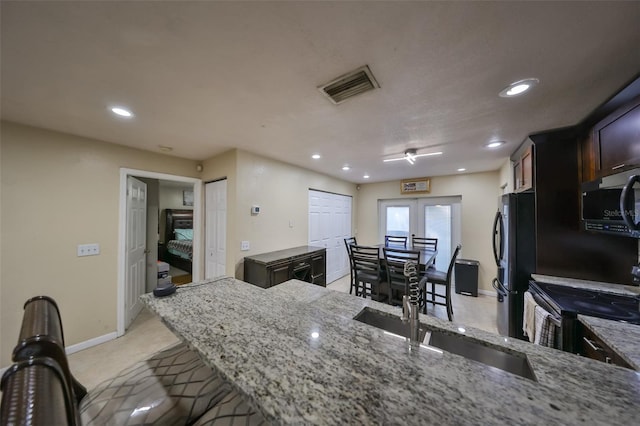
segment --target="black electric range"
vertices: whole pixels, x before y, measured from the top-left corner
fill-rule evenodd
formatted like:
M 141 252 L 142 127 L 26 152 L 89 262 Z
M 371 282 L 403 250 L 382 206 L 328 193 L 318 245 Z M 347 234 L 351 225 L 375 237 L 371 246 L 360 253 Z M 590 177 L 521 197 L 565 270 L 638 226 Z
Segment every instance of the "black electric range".
M 561 324 L 557 341 L 560 349 L 572 352 L 574 347 L 576 320 L 578 314 L 625 322 L 640 325 L 640 297 L 636 296 L 616 294 L 603 291 L 573 287 L 536 281 L 530 281 L 529 289 L 537 303 L 553 315 Z

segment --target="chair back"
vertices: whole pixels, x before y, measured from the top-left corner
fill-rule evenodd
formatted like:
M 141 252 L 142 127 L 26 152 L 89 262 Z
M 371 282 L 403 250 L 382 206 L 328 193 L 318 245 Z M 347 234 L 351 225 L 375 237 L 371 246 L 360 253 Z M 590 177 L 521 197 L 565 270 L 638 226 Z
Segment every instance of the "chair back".
M 0 405 L 0 424 L 5 425 L 67 425 L 74 426 L 80 424 L 78 411 L 71 390 L 64 373 L 59 365 L 53 358 L 41 357 L 18 362 L 5 371 L 0 382 L 0 389 L 2 393 L 2 401 Z
M 390 286 L 398 288 L 406 288 L 408 281 L 404 274 L 405 263 L 408 261 L 414 262 L 416 265 L 420 265 L 420 259 L 421 253 L 417 250 L 409 250 L 385 247 L 383 249 L 388 282 Z
M 461 249 L 461 245 L 458 245 L 455 250 L 452 256 L 447 272 L 447 286 L 450 287 L 452 274 L 456 259 Z
M 78 402 L 87 394 L 86 388 L 82 385 L 72 376 L 66 355 L 61 317 L 57 304 L 53 299 L 47 296 L 38 296 L 29 299 L 25 303 L 22 323 L 17 345 L 14 347 L 12 358 L 14 362 L 25 361 L 32 357 L 50 357 L 57 363 L 64 373 L 66 382 L 71 386 L 72 392 Z
M 351 248 L 352 257 L 354 268 L 356 275 L 363 274 L 379 276 L 381 271 L 379 248 L 376 246 L 368 246 L 352 245 Z
M 420 248 L 432 250 L 437 250 L 438 239 L 436 238 L 416 237 L 414 233 L 412 236 L 412 247 L 416 248 Z
M 407 244 L 408 237 L 404 236 L 397 236 L 385 235 L 385 247 L 397 247 L 406 248 Z
M 353 245 L 357 245 L 357 241 L 355 237 L 348 237 L 350 238 L 345 238 L 344 241 L 348 255 L 351 256 L 351 246 Z

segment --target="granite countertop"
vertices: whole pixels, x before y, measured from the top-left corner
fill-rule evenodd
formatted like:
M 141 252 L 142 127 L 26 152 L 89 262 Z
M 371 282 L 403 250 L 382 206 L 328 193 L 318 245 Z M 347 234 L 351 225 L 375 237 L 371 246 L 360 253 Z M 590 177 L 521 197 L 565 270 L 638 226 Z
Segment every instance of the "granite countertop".
M 582 315 L 578 315 L 578 320 L 592 331 L 605 342 L 619 355 L 635 369 L 640 371 L 640 325 L 632 324 Z
M 589 289 L 609 292 L 619 294 L 636 296 L 640 294 L 640 287 L 627 285 L 593 281 L 570 278 L 536 274 L 532 274 L 531 276 L 534 280 L 551 284 L 563 285 Z
M 634 424 L 640 416 L 640 374 L 634 371 L 475 329 L 427 316 L 419 317 L 423 327 L 452 334 L 463 334 L 468 338 L 509 352 L 526 354 L 538 381 L 522 378 L 448 352 L 422 349 L 410 351 L 405 340 L 351 319 L 365 307 L 399 315 L 397 308 L 294 280 L 265 290 L 229 277 L 210 282 L 180 286 L 175 294 L 160 299 L 146 293 L 140 299 L 219 372 L 274 424 L 396 424 L 400 425 L 451 424 Z
M 578 319 L 604 341 L 632 366 L 640 372 L 640 325 L 631 324 L 619 321 L 604 319 L 583 315 L 578 315 Z M 564 285 L 630 296 L 637 296 L 640 292 L 639 287 L 561 277 L 544 275 L 532 274 L 534 280 L 553 284 Z
M 323 250 L 327 250 L 323 247 L 309 246 L 302 246 L 298 247 L 281 250 L 259 254 L 245 257 L 245 259 L 250 259 L 255 262 L 267 264 L 280 261 L 293 257 L 300 256 L 312 253 Z

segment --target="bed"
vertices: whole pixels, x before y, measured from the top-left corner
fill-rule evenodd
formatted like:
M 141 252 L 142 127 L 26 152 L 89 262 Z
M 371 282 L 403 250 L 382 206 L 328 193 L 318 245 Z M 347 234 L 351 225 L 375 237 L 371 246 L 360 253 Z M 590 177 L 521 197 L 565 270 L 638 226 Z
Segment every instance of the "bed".
M 177 268 L 192 274 L 193 232 L 193 210 L 171 209 L 165 209 L 163 212 L 165 219 L 164 223 L 165 225 L 165 241 L 163 253 L 159 255 L 159 259 Z

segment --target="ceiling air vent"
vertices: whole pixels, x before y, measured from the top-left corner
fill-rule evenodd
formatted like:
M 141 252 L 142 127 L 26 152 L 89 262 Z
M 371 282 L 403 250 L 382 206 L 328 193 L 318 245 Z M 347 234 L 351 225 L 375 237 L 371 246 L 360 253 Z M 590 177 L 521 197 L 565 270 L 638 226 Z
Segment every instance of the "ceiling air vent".
M 339 104 L 352 97 L 376 88 L 380 87 L 368 66 L 366 65 L 353 71 L 341 76 L 326 84 L 319 87 L 319 90 L 324 94 L 335 104 Z

